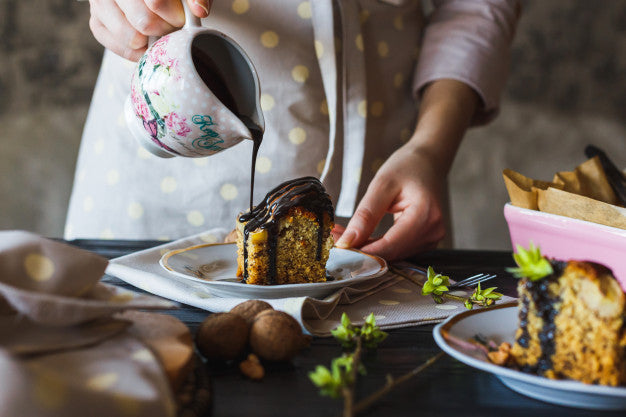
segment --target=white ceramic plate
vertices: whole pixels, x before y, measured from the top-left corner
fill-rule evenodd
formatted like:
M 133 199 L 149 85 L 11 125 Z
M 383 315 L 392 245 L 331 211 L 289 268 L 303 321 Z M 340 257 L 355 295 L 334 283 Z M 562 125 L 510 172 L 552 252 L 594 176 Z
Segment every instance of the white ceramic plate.
M 517 306 L 509 304 L 486 309 L 468 311 L 451 317 L 434 328 L 433 332 L 436 343 L 447 353 L 458 360 L 472 367 L 492 373 L 496 376 L 507 386 L 517 392 L 536 399 L 555 404 L 580 408 L 603 410 L 621 410 L 626 409 L 626 388 L 584 384 L 576 381 L 568 380 L 552 380 L 547 378 L 529 374 L 490 363 L 482 355 L 468 351 L 444 339 L 441 331 L 446 331 L 451 335 L 466 341 L 477 334 L 481 334 L 497 343 L 506 342 L 513 344 L 515 332 L 517 327 Z
M 205 244 L 167 252 L 160 258 L 160 265 L 168 271 L 180 277 L 205 284 L 213 295 L 220 297 L 253 298 L 263 298 L 267 299 L 306 296 L 317 298 L 322 298 L 341 288 L 381 276 L 387 271 L 386 262 L 381 258 L 366 254 L 357 250 L 332 248 L 327 265 L 327 271 L 335 280 L 318 283 L 289 284 L 268 286 L 242 284 L 236 275 L 237 265 L 235 244 Z

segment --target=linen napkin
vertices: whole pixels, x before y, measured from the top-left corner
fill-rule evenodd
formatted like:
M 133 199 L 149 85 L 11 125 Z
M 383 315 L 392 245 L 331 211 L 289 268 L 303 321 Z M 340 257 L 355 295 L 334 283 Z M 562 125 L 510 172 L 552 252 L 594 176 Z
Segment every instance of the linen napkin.
M 143 342 L 126 331 L 133 325 L 130 321 L 114 318 L 114 313 L 132 309 L 156 309 L 173 308 L 175 304 L 157 297 L 133 292 L 99 282 L 108 263 L 106 259 L 89 252 L 23 231 L 0 231 L 0 352 L 0 416 L 100 416 L 123 415 L 146 416 L 174 416 L 176 409 L 172 391 L 159 361 Z
M 431 297 L 421 295 L 421 285 L 427 278 L 421 274 L 408 269 L 403 272 L 411 275 L 416 279 L 417 284 L 391 272 L 379 277 L 341 289 L 322 299 L 307 297 L 294 297 L 274 299 L 263 299 L 276 309 L 284 311 L 295 317 L 306 331 L 315 336 L 329 336 L 331 331 L 339 324 L 343 312 L 347 313 L 354 324 L 361 325 L 370 313 L 374 313 L 378 325 L 383 329 L 387 329 L 439 322 L 465 308 L 462 301 L 447 300 L 442 304 L 436 304 Z M 209 231 L 111 260 L 106 272 L 142 290 L 182 303 L 213 312 L 223 312 L 246 300 L 243 298 L 226 298 L 212 295 L 208 286 L 196 281 L 179 277 L 164 269 L 159 263 L 160 258 L 169 251 L 207 243 L 222 242 L 229 232 L 224 229 L 213 229 Z M 505 297 L 502 302 L 511 301 L 510 297 Z M 237 249 L 233 244 L 233 258 Z M 455 295 L 463 296 L 465 292 L 461 291 Z

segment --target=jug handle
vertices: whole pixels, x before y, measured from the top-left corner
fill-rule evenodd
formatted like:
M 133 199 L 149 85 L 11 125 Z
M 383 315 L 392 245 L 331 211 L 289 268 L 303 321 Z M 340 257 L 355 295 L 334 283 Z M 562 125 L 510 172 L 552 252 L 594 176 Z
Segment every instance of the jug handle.
M 183 10 L 184 8 L 185 19 L 185 23 L 183 27 L 183 29 L 199 27 L 201 27 L 201 19 L 193 14 L 189 6 L 188 5 L 186 0 L 182 0 Z
M 190 28 L 201 27 L 201 19 L 193 14 L 186 1 L 187 0 L 182 0 L 183 7 L 185 16 L 185 23 L 182 29 Z M 155 36 L 148 36 L 148 48 L 161 37 Z

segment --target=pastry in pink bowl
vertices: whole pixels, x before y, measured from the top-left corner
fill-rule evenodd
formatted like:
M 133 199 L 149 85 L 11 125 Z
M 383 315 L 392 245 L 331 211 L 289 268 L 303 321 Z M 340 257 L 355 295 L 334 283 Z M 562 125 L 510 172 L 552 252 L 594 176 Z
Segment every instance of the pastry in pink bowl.
M 626 230 L 618 228 L 554 214 L 518 207 L 508 203 L 504 206 L 504 215 L 508 225 L 511 240 L 513 247 L 521 246 L 528 247 L 531 242 L 540 247 L 543 254 L 548 257 L 558 259 L 572 259 L 597 262 L 611 269 L 622 288 L 626 293 Z

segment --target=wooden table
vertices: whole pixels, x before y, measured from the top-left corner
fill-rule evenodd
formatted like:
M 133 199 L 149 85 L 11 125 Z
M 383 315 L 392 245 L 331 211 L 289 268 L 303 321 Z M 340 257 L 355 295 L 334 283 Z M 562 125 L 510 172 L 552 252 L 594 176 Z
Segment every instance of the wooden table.
M 492 416 L 503 417 L 526 416 L 540 417 L 569 416 L 625 416 L 624 412 L 602 412 L 556 406 L 525 397 L 505 387 L 495 376 L 469 367 L 448 356 L 445 356 L 427 370 L 395 389 L 361 416 Z M 332 338 L 314 338 L 310 347 L 297 356 L 291 365 L 275 365 L 267 370 L 267 376 L 260 382 L 250 381 L 241 376 L 236 365 L 209 368 L 212 382 L 213 398 L 212 416 L 249 416 L 253 417 L 298 416 L 341 416 L 342 401 L 321 396 L 306 375 L 319 364 L 329 366 L 331 360 L 341 354 L 340 345 Z M 380 387 L 388 374 L 399 376 L 411 370 L 440 351 L 432 337 L 432 324 L 388 331 L 389 337 L 375 352 L 364 357 L 364 362 L 367 368 L 367 375 L 358 379 L 357 396 L 362 397 Z M 434 267 L 436 271 L 447 274 L 456 279 L 478 272 L 496 272 L 499 277 L 490 282 L 506 294 L 514 295 L 515 280 L 503 269 L 513 264 L 511 253 L 503 251 L 478 251 L 436 250 L 411 259 L 417 265 Z M 94 241 L 78 240 L 70 243 L 111 258 L 162 243 L 151 241 Z M 195 334 L 198 324 L 210 313 L 193 307 L 185 307 L 169 313 L 184 321 Z M 105 277 L 106 281 L 125 286 L 124 282 L 112 277 Z

